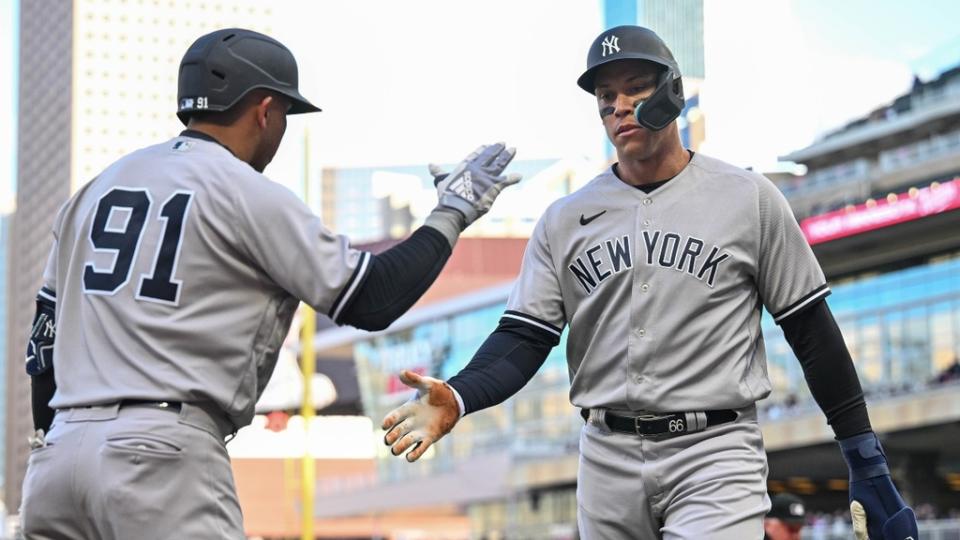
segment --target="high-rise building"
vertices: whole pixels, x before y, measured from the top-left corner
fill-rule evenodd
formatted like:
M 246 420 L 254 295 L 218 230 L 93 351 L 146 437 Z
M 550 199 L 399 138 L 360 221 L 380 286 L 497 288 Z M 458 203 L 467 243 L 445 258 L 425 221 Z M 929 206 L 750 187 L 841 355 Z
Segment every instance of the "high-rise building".
M 11 237 L 10 230 L 13 206 L 13 197 L 6 199 L 0 198 L 0 355 L 5 355 L 7 348 L 7 286 L 8 267 L 10 259 L 8 250 Z M 5 445 L 5 417 L 0 414 L 0 463 L 4 462 L 6 450 Z M 2 403 L 6 392 L 6 373 L 5 369 L 0 369 L 0 403 Z M 0 466 L 0 487 L 4 484 L 4 470 Z M 20 362 L 11 362 L 16 365 Z
M 59 206 L 75 191 L 117 158 L 140 147 L 156 143 L 183 129 L 174 115 L 177 69 L 182 52 L 201 34 L 225 26 L 241 26 L 270 34 L 275 17 L 270 4 L 248 0 L 225 2 L 197 0 L 54 0 L 20 3 L 19 38 L 18 186 L 10 236 L 6 342 L 7 438 L 5 501 L 8 509 L 19 507 L 21 483 L 28 453 L 26 438 L 32 428 L 28 378 L 22 370 L 25 344 L 44 265 L 52 242 L 51 224 Z
M 17 177 L 16 211 L 13 215 L 8 254 L 10 258 L 7 305 L 6 366 L 6 407 L 5 504 L 9 510 L 19 507 L 21 481 L 28 454 L 26 438 L 32 428 L 29 383 L 19 359 L 24 358 L 27 335 L 34 311 L 34 297 L 40 285 L 42 272 L 52 241 L 50 228 L 57 209 L 70 193 L 71 126 L 73 11 L 71 1 L 23 2 L 20 7 L 19 78 Z
M 72 144 L 75 151 L 71 161 L 71 177 L 74 190 L 97 174 L 107 165 L 131 150 L 157 143 L 183 128 L 171 112 L 176 103 L 177 73 L 182 54 L 193 40 L 203 33 L 227 26 L 240 26 L 271 34 L 273 12 L 269 4 L 249 0 L 228 2 L 172 0 L 146 2 L 99 0 L 80 0 L 75 3 L 74 38 L 71 45 L 74 62 L 71 81 L 74 92 L 72 115 Z

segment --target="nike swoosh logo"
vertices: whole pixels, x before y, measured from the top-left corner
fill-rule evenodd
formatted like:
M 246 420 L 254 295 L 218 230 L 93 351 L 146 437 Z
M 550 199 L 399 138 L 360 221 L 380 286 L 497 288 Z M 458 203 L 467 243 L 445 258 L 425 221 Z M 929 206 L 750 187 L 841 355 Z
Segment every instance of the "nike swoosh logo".
M 606 210 L 592 216 L 586 219 L 582 213 L 579 220 L 580 225 L 584 226 L 588 224 L 602 215 L 606 213 Z

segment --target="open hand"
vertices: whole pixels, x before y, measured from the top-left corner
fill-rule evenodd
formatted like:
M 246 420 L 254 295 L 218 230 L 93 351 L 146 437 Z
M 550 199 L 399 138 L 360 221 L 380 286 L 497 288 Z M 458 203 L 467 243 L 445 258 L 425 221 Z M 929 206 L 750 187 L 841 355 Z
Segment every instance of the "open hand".
M 413 462 L 420 458 L 429 447 L 452 429 L 459 419 L 460 415 L 459 406 L 451 388 L 443 381 L 407 370 L 403 370 L 399 377 L 404 384 L 419 391 L 414 398 L 388 413 L 383 420 L 382 427 L 386 432 L 383 443 L 391 447 L 391 454 L 398 456 L 409 450 L 405 456 L 408 462 Z

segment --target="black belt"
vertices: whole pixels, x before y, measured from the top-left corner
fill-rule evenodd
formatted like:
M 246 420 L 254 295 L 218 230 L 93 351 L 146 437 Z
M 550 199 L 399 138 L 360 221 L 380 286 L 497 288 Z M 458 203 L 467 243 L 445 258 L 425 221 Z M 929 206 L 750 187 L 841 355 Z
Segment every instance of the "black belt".
M 181 403 L 176 401 L 141 400 L 139 399 L 126 399 L 119 402 L 119 407 L 122 408 L 132 406 L 136 406 L 149 407 L 161 409 L 179 413 L 181 409 Z
M 737 418 L 737 413 L 733 410 L 712 410 L 699 413 L 668 413 L 651 418 L 624 416 L 618 415 L 605 411 L 604 422 L 612 431 L 635 435 L 677 435 L 699 431 L 707 427 L 730 422 Z M 705 426 L 693 426 L 697 414 L 705 414 Z M 585 421 L 589 419 L 589 409 L 581 409 L 581 415 Z M 694 415 L 692 422 L 690 415 Z

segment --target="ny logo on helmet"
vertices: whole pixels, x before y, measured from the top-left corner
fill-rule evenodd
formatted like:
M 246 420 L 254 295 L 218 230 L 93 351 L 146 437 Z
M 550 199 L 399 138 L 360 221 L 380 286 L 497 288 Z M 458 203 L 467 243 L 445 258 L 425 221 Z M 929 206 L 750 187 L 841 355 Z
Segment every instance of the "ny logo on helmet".
M 618 45 L 618 36 L 608 36 L 603 40 L 602 45 L 602 57 L 608 56 L 608 54 L 612 55 L 616 52 L 620 52 L 620 49 Z

